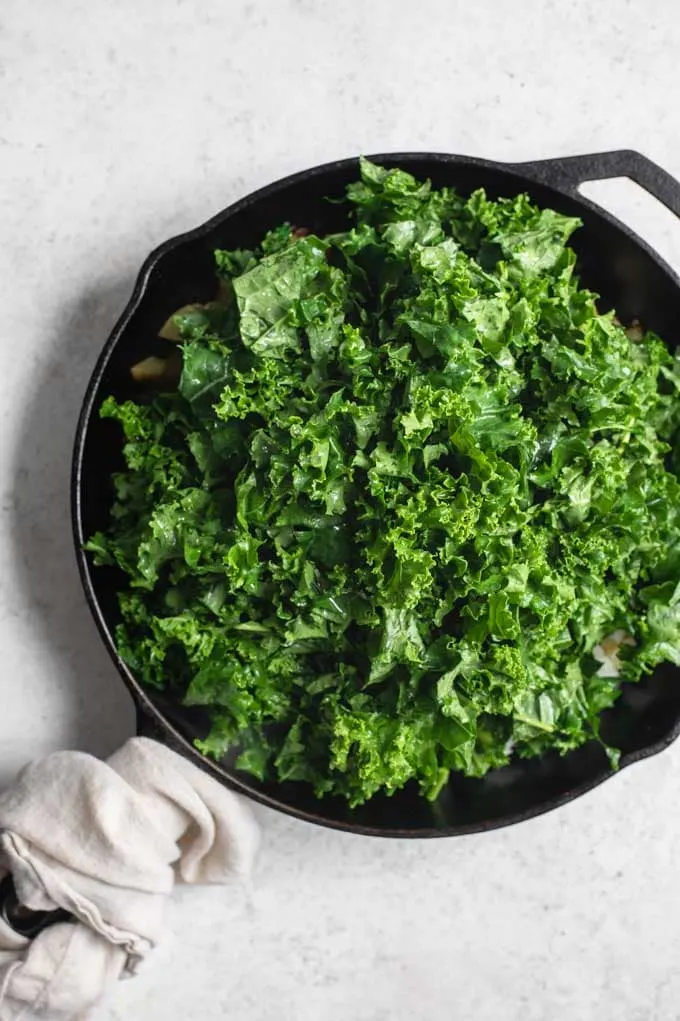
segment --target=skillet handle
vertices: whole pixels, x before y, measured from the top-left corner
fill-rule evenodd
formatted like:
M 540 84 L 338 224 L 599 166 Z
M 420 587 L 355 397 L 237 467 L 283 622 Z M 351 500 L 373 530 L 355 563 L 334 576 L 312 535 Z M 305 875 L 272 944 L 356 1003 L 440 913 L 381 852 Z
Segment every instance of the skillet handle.
M 136 736 L 154 739 L 163 743 L 167 743 L 161 729 L 151 716 L 147 713 L 137 703 L 136 708 Z
M 136 703 L 136 736 L 141 737 L 149 738 L 162 744 L 181 755 L 186 755 L 186 751 L 158 721 L 154 718 L 152 714 L 145 710 L 142 705 Z
M 512 168 L 537 182 L 572 196 L 576 196 L 580 185 L 588 181 L 620 177 L 628 177 L 653 196 L 680 218 L 680 183 L 666 171 L 651 160 L 634 150 L 616 150 L 608 152 L 589 154 L 512 164 Z

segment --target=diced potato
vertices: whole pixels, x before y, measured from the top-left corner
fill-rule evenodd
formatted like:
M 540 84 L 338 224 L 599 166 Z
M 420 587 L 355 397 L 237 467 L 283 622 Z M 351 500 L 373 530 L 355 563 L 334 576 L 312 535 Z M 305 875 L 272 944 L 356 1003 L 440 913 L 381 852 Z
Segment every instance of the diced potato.
M 597 676 L 614 678 L 619 676 L 621 665 L 618 654 L 621 646 L 635 647 L 636 643 L 633 637 L 621 629 L 617 630 L 606 636 L 593 650 L 593 656 L 601 665 L 597 672 Z
M 642 341 L 644 337 L 644 330 L 639 320 L 633 319 L 630 326 L 625 329 L 626 334 L 631 341 L 638 343 Z
M 132 366 L 130 372 L 133 380 L 138 383 L 167 384 L 171 387 L 175 387 L 180 377 L 182 365 L 181 357 L 178 351 L 167 358 L 151 356 L 144 359 Z
M 175 342 L 179 342 L 181 338 L 178 326 L 174 321 L 175 317 L 179 315 L 201 310 L 207 306 L 201 303 L 191 303 L 177 309 L 165 322 L 157 335 L 164 339 Z

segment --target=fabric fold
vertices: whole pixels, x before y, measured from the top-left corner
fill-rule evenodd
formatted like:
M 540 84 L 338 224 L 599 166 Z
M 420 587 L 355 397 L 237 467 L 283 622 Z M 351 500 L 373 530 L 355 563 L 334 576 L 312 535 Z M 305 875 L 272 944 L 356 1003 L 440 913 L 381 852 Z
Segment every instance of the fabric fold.
M 10 870 L 20 903 L 38 912 L 63 908 L 73 916 L 73 922 L 61 922 L 41 932 L 33 941 L 25 941 L 4 923 L 0 923 L 0 1021 L 30 1021 L 32 1010 L 44 1021 L 76 1017 L 91 1006 L 120 974 L 133 972 L 138 962 L 153 948 L 162 934 L 164 905 L 175 883 L 225 883 L 231 876 L 246 877 L 258 847 L 258 831 L 249 807 L 241 798 L 168 748 L 147 738 L 133 738 L 105 762 L 81 752 L 58 752 L 29 765 L 20 773 L 13 787 L 0 795 L 0 872 Z

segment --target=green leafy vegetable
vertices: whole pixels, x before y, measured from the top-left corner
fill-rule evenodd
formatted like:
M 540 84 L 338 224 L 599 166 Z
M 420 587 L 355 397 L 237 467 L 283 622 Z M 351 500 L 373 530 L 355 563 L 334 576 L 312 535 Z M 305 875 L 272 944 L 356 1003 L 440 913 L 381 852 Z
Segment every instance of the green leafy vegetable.
M 671 457 L 680 421 L 679 364 L 655 334 L 626 331 L 611 314 L 598 314 L 596 296 L 579 285 L 568 240 L 579 221 L 534 206 L 526 196 L 491 201 L 480 191 L 467 198 L 362 160 L 361 179 L 347 189 L 355 220 L 348 231 L 323 238 L 277 227 L 255 252 L 216 252 L 223 302 L 177 316 L 184 366 L 178 391 L 145 404 L 105 402 L 101 412 L 122 424 L 127 470 L 116 477 L 110 529 L 87 544 L 97 562 L 122 568 L 118 648 L 142 680 L 211 710 L 213 729 L 200 748 L 215 757 L 238 745 L 240 767 L 258 776 L 300 781 L 358 803 L 415 779 L 426 797 L 435 798 L 452 769 L 476 777 L 518 756 L 570 750 L 599 735 L 599 714 L 617 699 L 621 679 L 635 680 L 665 659 L 680 664 L 680 488 Z

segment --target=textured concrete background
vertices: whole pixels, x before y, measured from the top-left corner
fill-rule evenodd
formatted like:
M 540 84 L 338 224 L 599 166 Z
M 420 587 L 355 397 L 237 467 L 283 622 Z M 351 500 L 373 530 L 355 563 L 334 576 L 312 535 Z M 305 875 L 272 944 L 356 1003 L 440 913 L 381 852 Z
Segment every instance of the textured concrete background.
M 298 168 L 361 151 L 428 149 L 515 160 L 620 147 L 638 148 L 680 177 L 680 137 L 677 133 L 679 26 L 674 0 L 552 3 L 548 0 L 401 3 L 397 0 L 138 1 L 5 0 L 0 11 L 0 645 L 0 783 L 34 755 L 69 745 L 107 754 L 133 730 L 131 706 L 100 644 L 80 593 L 70 545 L 67 490 L 71 439 L 87 376 L 149 250 L 169 235 L 185 230 L 252 189 Z M 96 1021 L 141 1021 L 146 1018 L 259 1021 L 499 1021 L 669 1021 L 680 1018 L 680 813 L 680 745 L 555 814 L 507 831 L 453 841 L 387 843 L 326 832 L 262 811 L 266 845 L 252 894 L 234 890 L 183 891 L 170 909 L 168 938 L 137 980 L 121 985 Z M 585 189 L 620 214 L 680 268 L 680 229 L 674 219 L 629 183 L 617 181 Z

